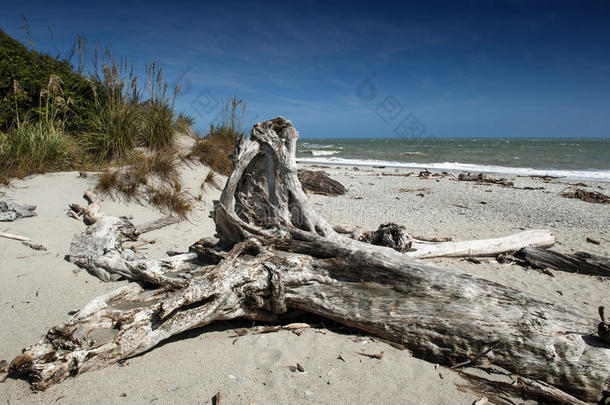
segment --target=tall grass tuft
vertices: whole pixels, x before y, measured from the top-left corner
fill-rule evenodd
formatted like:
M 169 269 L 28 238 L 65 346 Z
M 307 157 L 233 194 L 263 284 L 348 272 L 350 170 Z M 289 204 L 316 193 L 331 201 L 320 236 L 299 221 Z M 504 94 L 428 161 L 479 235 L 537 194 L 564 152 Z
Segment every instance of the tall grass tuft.
M 83 143 L 86 151 L 99 161 L 104 161 L 126 158 L 136 145 L 139 133 L 138 128 L 140 122 L 139 101 L 140 96 L 137 86 L 137 76 L 134 72 L 133 65 L 123 59 L 117 60 L 108 48 L 103 51 L 95 51 L 95 71 L 91 84 L 94 94 L 97 111 L 88 121 L 89 131 L 83 134 Z M 98 65 L 100 58 L 100 54 L 102 58 L 101 71 Z
M 45 88 L 41 90 L 39 97 L 39 116 L 37 121 L 30 121 L 25 116 L 5 133 L 0 133 L 0 168 L 5 176 L 11 176 L 22 177 L 31 173 L 43 173 L 49 171 L 65 170 L 73 167 L 77 150 L 76 146 L 71 137 L 64 132 L 64 125 L 66 112 L 71 102 L 70 98 L 64 98 L 61 79 L 55 75 L 51 75 Z M 13 87 L 16 97 L 21 90 L 18 84 L 14 82 Z M 19 116 L 16 106 L 15 116 Z
M 41 122 L 31 123 L 26 121 L 8 131 L 6 134 L 0 134 L 0 171 L 7 175 L 21 178 L 32 173 L 44 173 L 50 171 L 66 170 L 72 168 L 73 161 L 72 157 L 76 149 L 73 141 L 61 128 L 54 124 Z
M 176 132 L 194 137 L 198 135 L 196 133 L 192 128 L 195 123 L 195 119 L 189 115 L 184 113 L 180 113 L 176 118 L 173 124 L 173 126 Z
M 180 90 L 178 86 L 170 93 L 168 84 L 163 81 L 162 71 L 157 64 L 154 62 L 146 67 L 146 88 L 150 97 L 148 101 L 143 103 L 142 116 L 142 124 L 140 138 L 144 146 L 154 149 L 159 149 L 172 146 L 174 142 L 174 100 Z

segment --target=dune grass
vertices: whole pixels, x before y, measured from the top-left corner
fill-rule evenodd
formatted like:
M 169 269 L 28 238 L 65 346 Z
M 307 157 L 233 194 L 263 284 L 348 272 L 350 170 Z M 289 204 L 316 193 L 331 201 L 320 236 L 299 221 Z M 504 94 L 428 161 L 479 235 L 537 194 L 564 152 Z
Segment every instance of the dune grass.
M 0 168 L 4 178 L 21 177 L 31 173 L 44 173 L 48 171 L 68 170 L 74 168 L 80 151 L 76 142 L 64 130 L 65 119 L 71 100 L 65 97 L 62 87 L 62 82 L 59 76 L 51 75 L 45 88 L 41 90 L 39 97 L 38 114 L 38 120 L 30 120 L 25 113 L 16 123 L 5 132 L 0 132 Z M 17 100 L 22 91 L 18 81 L 13 81 L 14 98 Z M 16 117 L 19 117 L 17 104 L 15 100 Z
M 134 153 L 127 158 L 124 166 L 117 168 L 108 168 L 98 175 L 97 191 L 115 197 L 121 197 L 127 200 L 146 201 L 164 211 L 170 211 L 182 216 L 186 215 L 192 208 L 192 198 L 182 190 L 182 186 L 179 169 L 180 160 L 177 151 L 171 148 L 166 148 L 146 153 Z
M 226 101 L 223 108 L 219 122 L 211 125 L 208 133 L 203 137 L 198 138 L 187 156 L 209 166 L 213 171 L 226 175 L 230 175 L 234 166 L 229 156 L 234 153 L 236 144 L 242 136 L 245 136 L 243 124 L 248 112 L 247 107 L 247 103 L 241 98 L 234 96 L 233 98 Z
M 170 212 L 175 214 L 183 218 L 187 216 L 190 211 L 194 208 L 194 205 L 191 197 L 179 187 L 172 187 L 165 185 L 157 187 L 150 187 L 148 191 L 149 195 L 149 201 L 163 212 L 169 213 Z
M 73 156 L 76 152 L 77 148 L 72 139 L 59 127 L 52 123 L 35 122 L 37 123 L 24 122 L 17 127 L 5 133 L 0 133 L 0 170 L 7 177 L 16 177 L 21 178 L 30 173 L 44 173 L 50 171 L 68 170 L 74 168 Z

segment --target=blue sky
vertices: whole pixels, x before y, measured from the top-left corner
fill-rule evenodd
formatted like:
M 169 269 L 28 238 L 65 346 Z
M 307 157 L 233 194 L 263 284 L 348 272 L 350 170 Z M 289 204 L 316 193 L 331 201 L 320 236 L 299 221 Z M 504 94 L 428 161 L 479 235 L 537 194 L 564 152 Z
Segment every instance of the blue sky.
M 138 2 L 126 0 L 119 2 L 107 1 L 94 4 L 27 1 L 2 5 L 0 28 L 21 41 L 27 39 L 20 14 L 28 18 L 33 40 L 39 50 L 66 49 L 78 33 L 86 35 L 89 41 L 111 44 L 116 54 L 131 57 L 140 66 L 157 59 L 170 82 L 182 81 L 184 91 L 178 100 L 178 107 L 194 116 L 203 130 L 220 110 L 215 101 L 237 94 L 249 102 L 251 121 L 268 119 L 280 115 L 292 120 L 303 137 L 388 137 L 417 132 L 442 137 L 470 136 L 522 137 L 610 137 L 610 2 L 582 1 L 484 1 L 446 2 L 429 0 L 425 2 L 323 2 L 319 1 L 281 2 Z M 54 31 L 55 43 L 51 40 L 48 26 Z

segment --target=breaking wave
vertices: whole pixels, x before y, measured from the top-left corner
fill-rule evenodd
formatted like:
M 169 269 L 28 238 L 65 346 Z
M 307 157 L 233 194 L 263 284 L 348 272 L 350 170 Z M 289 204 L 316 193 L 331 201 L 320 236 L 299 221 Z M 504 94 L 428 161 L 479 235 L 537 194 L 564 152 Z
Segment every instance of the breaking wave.
M 576 179 L 606 181 L 610 182 L 610 170 L 570 170 L 548 169 L 540 169 L 521 167 L 513 167 L 473 164 L 454 162 L 432 163 L 418 163 L 390 161 L 367 159 L 351 159 L 335 157 L 326 158 L 317 156 L 323 156 L 326 154 L 318 155 L 312 154 L 314 158 L 297 158 L 297 162 L 302 163 L 360 166 L 381 166 L 397 168 L 402 168 L 448 170 L 491 173 L 517 175 L 535 175 L 544 176 L 544 175 Z M 332 152 L 330 151 L 317 151 L 320 152 Z M 332 154 L 338 153 L 336 150 Z

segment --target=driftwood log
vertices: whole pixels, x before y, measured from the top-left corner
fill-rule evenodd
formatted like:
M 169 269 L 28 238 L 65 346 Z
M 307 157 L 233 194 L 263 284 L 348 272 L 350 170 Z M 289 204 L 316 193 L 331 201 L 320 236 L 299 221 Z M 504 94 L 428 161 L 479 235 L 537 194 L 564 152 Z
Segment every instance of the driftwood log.
M 513 255 L 524 264 L 539 269 L 549 268 L 560 271 L 574 273 L 598 276 L 610 277 L 610 258 L 600 256 L 585 252 L 578 252 L 568 255 L 549 250 L 541 249 L 534 247 L 524 247 Z
M 15 221 L 20 218 L 36 216 L 37 215 L 35 211 L 37 207 L 32 205 L 28 205 L 20 204 L 10 201 L 0 201 L 0 221 L 7 222 Z
M 181 277 L 158 260 L 130 258 L 118 248 L 108 256 L 98 250 L 99 264 L 88 252 L 83 255 L 85 265 L 119 266 L 127 276 L 157 288 L 145 289 L 141 284 L 132 284 L 95 299 L 68 321 L 49 330 L 40 342 L 26 348 L 10 365 L 10 373 L 27 378 L 35 389 L 44 389 L 70 376 L 101 367 L 146 351 L 173 335 L 220 320 L 240 317 L 271 322 L 281 313 L 294 309 L 310 312 L 404 345 L 420 358 L 450 366 L 466 362 L 486 351 L 485 360 L 516 374 L 551 385 L 583 400 L 592 401 L 599 399 L 610 375 L 610 347 L 594 335 L 598 320 L 574 309 L 458 271 L 434 267 L 391 248 L 360 242 L 338 233 L 312 209 L 298 181 L 295 155 L 297 132 L 289 121 L 277 118 L 255 125 L 249 138 L 243 138 L 237 147 L 235 167 L 213 212 L 219 240 L 215 246 L 205 241 L 201 243 L 217 264 L 194 266 L 191 255 L 174 260 L 174 265 L 186 265 L 188 277 Z M 136 229 L 116 218 L 101 218 L 91 229 L 121 229 L 129 235 Z M 118 240 L 106 235 L 115 245 Z

